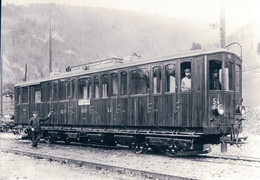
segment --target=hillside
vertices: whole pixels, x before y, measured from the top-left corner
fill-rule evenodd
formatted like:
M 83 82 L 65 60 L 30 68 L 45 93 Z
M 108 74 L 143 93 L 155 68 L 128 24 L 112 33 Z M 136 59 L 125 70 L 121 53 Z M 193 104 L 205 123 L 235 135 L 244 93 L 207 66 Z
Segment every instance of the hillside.
M 151 57 L 174 53 L 191 49 L 193 42 L 201 44 L 202 48 L 213 47 L 220 41 L 216 30 L 211 30 L 208 24 L 172 19 L 163 18 L 140 13 L 99 8 L 87 7 L 60 6 L 53 4 L 45 5 L 41 4 L 25 6 L 17 6 L 11 4 L 3 6 L 2 19 L 2 45 L 4 65 L 4 83 L 12 82 L 13 83 L 20 82 L 24 77 L 24 67 L 26 62 L 28 65 L 28 80 L 41 77 L 48 75 L 49 47 L 49 33 L 50 9 L 52 13 L 52 49 L 53 71 L 64 71 L 67 66 L 75 65 L 95 60 L 112 57 L 123 57 L 131 55 L 134 52 L 143 57 Z M 239 42 L 243 46 L 244 74 L 244 87 L 243 85 L 245 103 L 248 105 L 260 104 L 257 100 L 260 95 L 260 87 L 252 88 L 252 85 L 259 84 L 257 78 L 250 77 L 258 77 L 260 66 L 260 55 L 257 54 L 257 45 L 260 41 L 258 33 L 260 29 L 252 25 L 248 25 L 232 34 L 228 34 L 227 43 L 235 41 Z M 256 98 L 251 98 L 252 94 Z
M 21 6 L 7 5 L 3 7 L 3 22 L 2 26 L 3 38 L 3 48 L 5 72 L 5 81 L 20 81 L 23 76 L 24 65 L 27 61 L 28 67 L 29 79 L 46 75 L 48 71 L 49 47 L 49 13 L 51 8 L 52 14 L 52 35 L 53 41 L 52 46 L 53 56 L 53 69 L 56 71 L 64 70 L 66 66 L 80 64 L 89 61 L 116 56 L 119 57 L 129 56 L 134 52 L 144 57 L 149 57 L 172 53 L 182 50 L 186 50 L 191 48 L 193 41 L 206 46 L 205 39 L 206 34 L 198 33 L 201 31 L 200 27 L 194 28 L 195 24 L 173 19 L 164 19 L 157 17 L 152 17 L 144 14 L 99 8 L 83 7 L 58 6 L 51 4 L 49 5 L 39 5 Z

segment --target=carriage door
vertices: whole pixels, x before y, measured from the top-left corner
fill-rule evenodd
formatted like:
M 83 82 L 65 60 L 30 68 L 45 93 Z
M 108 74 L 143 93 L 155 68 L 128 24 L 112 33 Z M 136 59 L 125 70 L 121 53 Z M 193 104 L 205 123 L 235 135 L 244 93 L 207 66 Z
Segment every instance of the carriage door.
M 92 111 L 93 109 L 91 108 L 92 90 L 92 79 L 90 76 L 86 76 L 84 77 L 80 77 L 80 79 L 78 81 L 78 85 L 75 91 L 78 92 L 78 97 L 74 97 L 77 95 L 73 95 L 74 98 L 72 99 L 78 99 L 78 124 L 83 125 L 91 125 L 93 124 L 92 119 Z M 73 92 L 73 89 L 72 90 Z
M 93 78 L 93 98 L 91 101 L 90 111 L 92 119 L 94 125 L 109 125 L 109 118 L 111 110 L 110 107 L 109 103 L 108 88 L 109 81 L 108 76 L 107 74 L 104 74 L 100 76 L 96 75 Z
M 159 65 L 153 65 L 151 69 L 151 95 L 149 101 L 147 102 L 148 104 L 149 123 L 149 125 L 154 126 L 161 126 L 165 125 L 165 122 L 163 118 L 163 102 L 162 87 L 163 87 L 162 83 L 163 81 L 162 80 L 163 66 Z
M 66 91 L 69 102 L 68 103 L 68 119 L 69 123 L 74 124 L 72 125 L 78 124 L 77 117 L 77 104 L 78 102 L 76 98 L 76 79 L 72 79 L 74 80 L 68 81 L 67 86 L 67 91 Z
M 129 76 L 130 80 L 129 84 L 130 92 L 130 121 L 130 126 L 145 126 L 149 125 L 149 111 L 148 113 L 149 105 L 150 91 L 149 72 L 150 68 L 148 67 L 143 67 L 141 68 L 135 69 L 130 71 L 130 75 Z
M 164 96 L 164 109 L 165 115 L 163 120 L 159 121 L 159 125 L 164 126 L 178 126 L 178 108 L 177 110 L 179 104 L 176 104 L 176 97 L 177 83 L 176 78 L 177 80 L 177 74 L 176 69 L 177 71 L 176 64 L 174 63 L 168 63 L 164 65 L 164 81 L 163 79 L 165 89 Z
M 187 59 L 188 60 L 182 61 L 180 63 L 180 73 L 179 71 L 180 77 L 180 82 L 178 90 L 177 108 L 178 114 L 178 126 L 189 127 L 191 123 L 191 118 L 192 114 L 191 110 L 192 110 L 192 85 L 192 81 L 194 81 L 194 78 L 192 78 L 194 72 L 192 71 L 191 66 L 191 60 Z
M 180 77 L 180 83 L 178 91 L 177 108 L 179 114 L 178 117 L 179 124 L 180 126 L 189 127 L 200 127 L 202 122 L 203 112 L 203 107 L 204 97 L 202 93 L 202 88 L 204 80 L 203 71 L 203 56 L 196 56 L 198 57 L 193 57 L 192 60 L 190 59 L 180 62 L 180 73 L 179 71 Z
M 29 116 L 29 87 L 22 87 L 21 90 L 22 88 L 21 93 L 21 99 L 20 112 L 21 122 L 27 124 L 28 124 Z
M 110 74 L 110 108 L 111 113 L 110 116 L 110 124 L 108 125 L 121 125 L 120 111 L 120 107 L 119 90 L 119 80 L 117 72 L 114 72 Z

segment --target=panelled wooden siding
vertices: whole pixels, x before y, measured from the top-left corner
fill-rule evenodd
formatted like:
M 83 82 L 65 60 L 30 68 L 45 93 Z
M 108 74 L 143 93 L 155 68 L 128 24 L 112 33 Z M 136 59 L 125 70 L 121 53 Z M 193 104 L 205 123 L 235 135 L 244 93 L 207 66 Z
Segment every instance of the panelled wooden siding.
M 236 107 L 240 102 L 241 96 L 241 61 L 234 55 L 230 58 L 226 52 L 218 53 L 164 61 L 132 67 L 123 68 L 116 70 L 88 74 L 84 77 L 80 76 L 76 77 L 48 82 L 43 82 L 38 85 L 33 85 L 26 89 L 26 87 L 15 87 L 17 93 L 15 113 L 17 122 L 26 124 L 33 111 L 36 109 L 41 117 L 46 116 L 51 109 L 55 113 L 46 124 L 64 125 L 125 126 L 147 126 L 176 127 L 213 127 L 217 126 L 221 123 L 230 123 L 235 120 L 234 114 Z M 221 60 L 220 70 L 224 69 L 227 62 L 234 64 L 231 74 L 228 76 L 232 78 L 230 84 L 231 90 L 211 91 L 208 86 L 210 66 L 210 60 Z M 90 104 L 79 105 L 80 80 L 84 78 L 91 78 L 91 90 L 88 92 L 91 97 Z M 192 90 L 189 92 L 181 92 L 180 85 L 184 69 L 188 67 L 191 68 L 192 84 Z M 225 113 L 223 117 L 218 117 L 213 121 L 209 120 L 214 116 L 211 110 L 213 102 L 213 98 L 217 98 L 225 107 Z M 117 87 L 113 85 L 112 78 L 116 78 L 119 88 L 112 93 L 112 89 Z M 40 89 L 40 102 L 35 102 L 35 92 Z M 169 79 L 176 79 L 176 84 L 169 85 Z M 132 76 L 137 76 L 133 83 L 131 80 Z M 104 94 L 106 90 L 108 87 L 108 95 Z M 29 99 L 27 99 L 26 90 L 29 95 Z M 98 80 L 99 86 L 95 86 Z M 127 87 L 125 87 L 125 81 L 127 81 Z M 153 84 L 157 84 L 155 89 Z

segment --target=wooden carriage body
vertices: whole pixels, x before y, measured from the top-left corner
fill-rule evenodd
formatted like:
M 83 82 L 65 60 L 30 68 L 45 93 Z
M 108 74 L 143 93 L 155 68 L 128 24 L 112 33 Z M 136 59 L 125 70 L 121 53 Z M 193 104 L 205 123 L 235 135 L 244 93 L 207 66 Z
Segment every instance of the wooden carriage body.
M 20 83 L 15 86 L 15 121 L 19 124 L 26 125 L 34 110 L 39 111 L 39 116 L 43 117 L 47 115 L 49 111 L 53 111 L 50 121 L 45 122 L 44 126 L 55 127 L 110 129 L 123 129 L 127 131 L 138 130 L 146 130 L 150 132 L 167 132 L 171 131 L 178 132 L 193 132 L 197 134 L 229 134 L 231 126 L 235 123 L 237 116 L 237 108 L 242 102 L 242 60 L 236 55 L 224 49 L 216 49 L 214 50 L 197 50 L 159 58 L 145 59 L 135 57 L 131 57 L 126 60 L 114 58 L 86 64 L 80 66 L 68 68 L 71 71 L 58 75 L 36 80 Z M 212 69 L 217 69 L 222 88 L 221 90 L 211 90 L 209 84 Z M 181 80 L 184 76 L 184 70 L 188 68 L 191 69 L 191 90 L 184 92 L 181 89 Z M 222 104 L 224 107 L 224 115 L 215 115 L 212 109 L 215 104 Z

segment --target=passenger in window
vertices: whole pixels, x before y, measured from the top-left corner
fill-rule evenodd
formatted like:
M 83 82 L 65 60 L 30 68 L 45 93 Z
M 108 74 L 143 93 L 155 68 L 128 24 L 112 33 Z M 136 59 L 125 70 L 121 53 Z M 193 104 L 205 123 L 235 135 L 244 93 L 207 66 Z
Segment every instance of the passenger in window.
M 189 69 L 185 69 L 185 76 L 186 77 L 182 78 L 181 83 L 181 90 L 182 92 L 186 92 L 191 91 L 191 70 Z
M 214 69 L 212 72 L 210 80 L 210 89 L 213 90 L 221 90 L 222 89 L 221 84 L 218 77 L 218 69 Z

